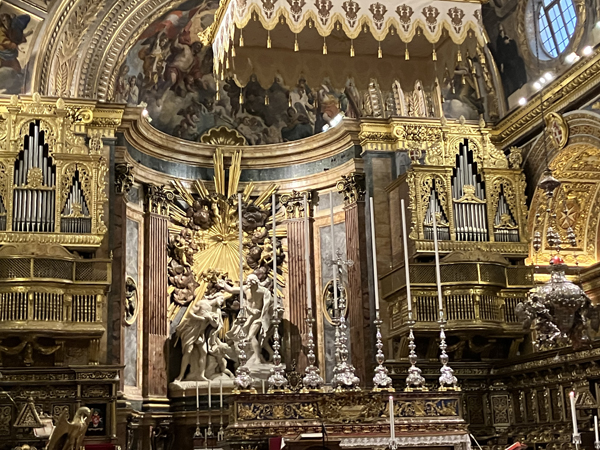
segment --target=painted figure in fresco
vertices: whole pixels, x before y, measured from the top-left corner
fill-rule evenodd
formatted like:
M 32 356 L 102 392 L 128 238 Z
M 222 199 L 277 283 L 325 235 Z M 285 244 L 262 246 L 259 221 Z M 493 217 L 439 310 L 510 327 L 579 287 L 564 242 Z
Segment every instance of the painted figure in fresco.
M 494 53 L 499 72 L 500 72 L 506 98 L 522 87 L 527 81 L 527 75 L 523 58 L 519 55 L 517 43 L 507 35 L 502 25 L 499 25 L 499 32 L 496 43 L 496 49 Z
M 137 106 L 139 103 L 139 89 L 137 86 L 137 79 L 134 75 L 129 78 L 129 83 L 127 93 L 127 104 L 130 106 Z
M 170 45 L 169 40 L 166 34 L 161 32 L 151 41 L 141 49 L 138 55 L 143 62 L 143 77 L 142 88 L 148 90 L 157 90 L 159 82 L 163 80 L 163 76 L 165 68 L 166 61 L 170 53 Z
M 344 92 L 348 100 L 348 107 L 345 113 L 346 117 L 355 118 L 359 118 L 361 114 L 362 109 L 362 101 L 361 96 L 356 86 L 353 78 L 348 78 Z
M 127 103 L 128 94 L 129 88 L 129 72 L 130 68 L 127 64 L 123 64 L 120 69 L 117 78 L 117 82 L 115 88 L 115 101 L 122 103 Z
M 299 115 L 303 115 L 307 117 L 310 124 L 313 128 L 316 120 L 316 114 L 315 97 L 309 86 L 308 86 L 304 77 L 300 77 L 296 86 L 290 93 L 290 104 Z M 290 114 L 289 108 L 287 112 L 289 118 Z M 287 126 L 289 129 L 289 120 Z
M 18 60 L 19 52 L 19 45 L 25 43 L 27 37 L 33 32 L 23 32 L 31 20 L 29 15 L 21 15 L 17 16 L 6 13 L 0 14 L 0 68 L 5 67 L 13 69 L 17 74 L 21 74 L 22 68 Z
M 181 41 L 181 39 L 176 39 L 172 45 L 173 58 L 167 64 L 165 76 L 166 80 L 166 85 L 163 92 L 172 89 L 178 96 L 183 97 L 189 92 L 193 92 L 198 88 L 203 89 L 208 88 L 202 80 L 204 74 L 203 69 L 203 61 L 202 52 L 203 46 L 201 42 L 196 42 L 189 44 Z

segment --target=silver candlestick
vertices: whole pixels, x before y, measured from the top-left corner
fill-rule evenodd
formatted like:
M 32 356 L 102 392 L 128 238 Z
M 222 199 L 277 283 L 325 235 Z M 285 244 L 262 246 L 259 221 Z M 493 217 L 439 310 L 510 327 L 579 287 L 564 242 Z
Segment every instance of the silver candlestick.
M 446 352 L 447 348 L 445 330 L 445 323 L 443 310 L 440 310 L 440 318 L 439 322 L 440 328 L 440 342 L 439 347 L 441 351 L 440 358 L 442 365 L 440 370 L 441 374 L 439 378 L 440 388 L 441 391 L 448 390 L 461 390 L 457 385 L 457 378 L 453 374 L 454 372 L 452 368 L 448 365 L 449 357 Z
M 279 325 L 281 321 L 280 317 L 283 312 L 283 309 L 276 299 L 277 308 L 275 310 L 272 322 L 275 328 L 273 337 L 274 341 L 272 346 L 274 351 L 273 358 L 274 365 L 270 372 L 271 374 L 267 381 L 269 386 L 268 393 L 283 392 L 289 392 L 288 385 L 288 381 L 284 373 L 284 367 L 281 363 L 281 356 L 279 351 L 280 345 Z
M 196 428 L 195 432 L 193 436 L 195 438 L 199 438 L 203 437 L 203 435 L 200 428 L 200 418 L 199 416 L 200 412 L 198 407 L 196 410 Z
M 375 374 L 373 378 L 374 387 L 372 391 L 379 392 L 383 391 L 394 392 L 395 390 L 392 385 L 392 379 L 389 377 L 387 368 L 384 366 L 385 358 L 383 351 L 383 345 L 381 331 L 381 326 L 383 322 L 380 318 L 379 309 L 376 312 L 376 318 L 374 322 L 376 329 L 376 346 L 377 350 L 376 355 L 376 360 L 378 365 L 375 369 Z
M 314 347 L 313 325 L 315 321 L 313 317 L 312 309 L 308 308 L 307 311 L 307 316 L 306 320 L 308 332 L 308 344 L 307 342 L 308 352 L 307 357 L 309 365 L 305 368 L 305 375 L 303 378 L 303 387 L 302 392 L 321 391 L 324 382 L 322 376 L 321 378 L 319 368 L 315 366 L 316 357 L 314 351 Z
M 233 392 L 237 394 L 244 392 L 256 393 L 256 391 L 253 387 L 253 379 L 251 375 L 250 369 L 246 366 L 247 358 L 245 350 L 247 346 L 247 339 L 244 330 L 244 325 L 247 320 L 245 308 L 242 308 L 238 316 L 238 320 L 240 321 L 240 326 L 238 348 L 239 365 L 236 371 L 236 376 L 234 380 L 235 388 Z
M 579 450 L 582 443 L 581 436 L 579 432 L 575 433 L 573 433 L 572 437 L 572 441 L 575 446 L 575 450 Z
M 219 430 L 217 434 L 217 441 L 220 441 L 218 442 L 225 440 L 225 434 L 223 424 L 223 415 L 221 410 L 220 415 L 220 426 Z
M 413 391 L 417 390 L 424 391 L 428 390 L 425 385 L 425 379 L 421 376 L 422 370 L 416 366 L 417 356 L 416 351 L 416 345 L 414 341 L 414 335 L 413 330 L 416 322 L 413 319 L 411 310 L 410 312 L 409 310 L 408 317 L 409 336 L 408 337 L 409 341 L 408 348 L 410 349 L 408 358 L 411 366 L 408 370 L 408 375 L 406 381 L 406 386 L 405 391 Z
M 339 317 L 336 321 L 336 325 L 339 331 L 339 337 L 336 341 L 337 346 L 336 351 L 338 361 L 333 370 L 334 373 L 332 381 L 332 385 L 336 391 L 353 390 L 360 390 L 360 380 L 356 375 L 354 366 L 348 361 L 347 328 L 345 317 L 346 301 L 344 294 L 339 299 Z

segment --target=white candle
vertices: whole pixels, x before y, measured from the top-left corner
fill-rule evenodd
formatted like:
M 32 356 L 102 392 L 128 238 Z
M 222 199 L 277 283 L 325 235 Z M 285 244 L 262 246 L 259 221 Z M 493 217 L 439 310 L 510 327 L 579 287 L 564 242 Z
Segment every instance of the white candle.
M 265 394 L 265 381 L 263 378 L 262 383 L 262 393 Z
M 196 405 L 197 411 L 199 408 L 199 390 L 198 381 L 196 381 Z
M 600 442 L 599 434 L 598 421 L 598 416 L 596 415 L 594 415 L 594 424 L 595 438 L 595 442 Z
M 576 392 L 572 391 L 569 393 L 571 408 L 572 419 L 573 425 L 573 434 L 579 434 L 578 431 L 575 402 L 575 393 Z
M 335 261 L 335 246 L 334 223 L 334 212 L 333 197 L 333 193 L 334 192 L 330 191 L 330 218 L 331 226 L 330 224 L 331 234 L 331 255 L 332 261 Z M 333 273 L 333 280 L 334 302 L 334 312 L 337 313 L 338 309 L 338 303 L 337 280 L 337 264 L 333 263 L 332 265 Z
M 221 378 L 220 383 L 220 391 L 219 395 L 220 399 L 220 409 L 223 409 L 223 381 Z
M 278 306 L 277 283 L 277 270 L 276 245 L 277 241 L 276 234 L 276 217 L 275 219 L 276 211 L 276 199 L 275 194 L 272 194 L 272 208 L 273 230 L 272 246 L 273 248 L 273 296 L 274 294 L 273 303 L 275 308 L 279 307 Z
M 212 384 L 210 380 L 209 379 L 208 386 L 208 403 L 209 409 L 212 409 L 212 399 L 211 388 L 211 384 Z
M 393 396 L 389 396 L 389 407 L 390 427 L 390 436 L 392 440 L 395 439 L 395 428 L 394 407 L 394 403 Z
M 371 235 L 372 243 L 373 271 L 374 281 L 375 303 L 375 308 L 377 312 L 380 310 L 379 295 L 378 273 L 377 264 L 376 241 L 375 225 L 374 216 L 374 206 L 373 197 L 370 197 L 370 213 L 371 229 L 372 237 Z
M 412 311 L 412 303 L 410 281 L 410 275 L 409 262 L 407 242 L 407 231 L 405 209 L 405 204 L 404 199 L 401 199 L 401 207 L 403 238 L 403 244 L 404 258 L 405 268 L 406 288 L 408 311 L 410 314 Z
M 443 312 L 443 300 L 441 284 L 440 264 L 439 259 L 439 254 L 437 232 L 437 228 L 436 217 L 435 212 L 432 212 L 433 224 L 434 247 L 435 257 L 435 262 L 436 278 L 438 295 L 439 305 L 439 310 Z
M 243 282 L 244 278 L 243 261 L 243 239 L 242 216 L 242 194 L 238 192 L 238 208 L 239 230 L 239 251 L 240 289 L 239 297 L 240 305 L 240 309 L 244 307 L 244 291 Z
M 310 229 L 308 203 L 307 198 L 309 194 L 305 193 L 303 203 L 304 203 L 305 219 L 305 261 L 306 279 L 307 301 L 307 308 L 310 309 L 312 308 L 312 295 L 311 282 L 310 251 Z

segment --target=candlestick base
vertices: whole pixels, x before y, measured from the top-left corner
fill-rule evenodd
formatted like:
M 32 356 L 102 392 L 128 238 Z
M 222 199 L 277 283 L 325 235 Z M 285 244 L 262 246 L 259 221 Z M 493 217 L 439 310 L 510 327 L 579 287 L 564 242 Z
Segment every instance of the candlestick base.
M 341 306 L 340 318 L 336 322 L 337 329 L 339 330 L 339 339 L 336 339 L 336 351 L 338 363 L 334 367 L 333 372 L 332 385 L 337 393 L 350 390 L 360 390 L 360 379 L 356 376 L 354 366 L 348 362 L 347 334 L 344 315 L 345 306 Z M 341 299 L 340 305 L 346 305 Z
M 300 392 L 304 393 L 313 392 L 321 392 L 324 381 L 320 374 L 319 368 L 315 365 L 316 357 L 314 353 L 314 346 L 313 325 L 315 321 L 312 314 L 312 309 L 307 308 L 307 316 L 306 320 L 308 332 L 308 344 L 307 342 L 308 352 L 307 357 L 309 365 L 305 368 L 305 375 L 302 380 L 303 387 Z
M 391 450 L 396 450 L 399 448 L 400 444 L 400 443 L 399 439 L 395 438 L 390 438 L 389 443 L 387 448 Z
M 595 450 L 600 450 L 600 441 L 596 441 L 595 440 L 594 445 Z
M 245 349 L 247 345 L 247 340 L 244 331 L 244 325 L 247 319 L 246 315 L 245 308 L 241 308 L 238 318 L 240 322 L 240 330 L 238 348 L 239 366 L 236 371 L 236 375 L 234 379 L 235 389 L 231 392 L 235 394 L 246 393 L 251 393 L 256 394 L 256 390 L 253 386 L 253 380 L 250 369 L 246 365 L 247 359 Z
M 373 392 L 396 392 L 392 385 L 392 380 L 388 373 L 388 369 L 384 366 L 385 358 L 383 351 L 383 347 L 381 331 L 381 326 L 382 322 L 379 317 L 379 312 L 377 309 L 376 314 L 376 318 L 374 321 L 376 328 L 376 346 L 377 350 L 376 355 L 376 360 L 378 365 L 374 370 L 375 374 L 373 378 L 374 387 Z
M 445 330 L 445 322 L 443 319 L 443 311 L 440 309 L 440 316 L 441 318 L 439 322 L 440 328 L 440 342 L 439 346 L 441 351 L 440 359 L 442 366 L 440 370 L 441 374 L 439 378 L 440 387 L 439 391 L 460 391 L 460 389 L 457 385 L 457 379 L 453 374 L 454 372 L 452 368 L 448 365 L 449 357 L 446 352 L 447 346 L 445 339 L 446 339 Z
M 285 375 L 284 368 L 285 366 L 281 364 L 281 356 L 279 352 L 280 346 L 280 337 L 279 332 L 280 316 L 283 312 L 283 308 L 277 308 L 272 323 L 274 326 L 274 333 L 273 337 L 274 341 L 272 347 L 274 351 L 273 358 L 274 365 L 270 370 L 270 375 L 267 381 L 269 386 L 267 392 L 268 394 L 290 392 L 288 388 L 289 383 Z
M 193 437 L 197 439 L 198 438 L 202 438 L 204 437 L 198 424 L 194 433 Z
M 415 322 L 411 317 L 412 315 L 409 311 L 409 319 L 408 323 L 409 327 L 409 342 L 408 346 L 410 351 L 409 354 L 409 359 L 411 366 L 408 370 L 408 375 L 406 379 L 406 385 L 405 392 L 420 391 L 428 391 L 425 385 L 425 379 L 421 376 L 422 370 L 416 366 L 417 356 L 416 351 L 416 345 L 414 341 L 414 336 L 413 329 Z
M 580 433 L 573 433 L 572 437 L 572 441 L 576 448 L 578 450 L 582 443 Z

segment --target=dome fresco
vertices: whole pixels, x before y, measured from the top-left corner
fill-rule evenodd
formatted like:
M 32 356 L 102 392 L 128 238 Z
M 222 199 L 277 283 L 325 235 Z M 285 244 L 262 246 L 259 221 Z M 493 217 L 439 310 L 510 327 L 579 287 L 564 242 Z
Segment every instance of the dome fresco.
M 493 64 L 491 54 L 478 45 L 474 38 L 465 42 L 462 51 L 447 38 L 438 42 L 439 63 L 431 62 L 431 45 L 421 36 L 416 36 L 410 47 L 413 60 L 405 61 L 405 48 L 390 50 L 391 42 L 384 43 L 385 59 L 377 59 L 375 51 L 371 59 L 364 55 L 367 44 L 357 41 L 357 59 L 335 51 L 346 42 L 340 38 L 329 38 L 330 55 L 287 51 L 280 47 L 266 50 L 260 40 L 265 32 L 251 22 L 243 35 L 254 58 L 235 62 L 248 65 L 242 72 L 252 74 L 244 80 L 228 77 L 216 84 L 213 74 L 213 49 L 202 43 L 198 35 L 212 24 L 218 5 L 217 1 L 187 1 L 159 17 L 144 30 L 131 49 L 119 70 L 114 91 L 114 100 L 131 106 L 144 105 L 148 111 L 153 126 L 163 132 L 186 140 L 197 141 L 211 129 L 223 127 L 237 130 L 250 145 L 273 144 L 306 138 L 334 126 L 342 115 L 349 118 L 402 116 L 425 117 L 440 117 L 442 112 L 447 117 L 477 120 L 482 113 L 487 120 L 498 117 L 498 106 L 489 64 Z M 265 85 L 251 72 L 269 66 L 273 58 L 287 58 L 285 63 L 297 68 L 297 76 L 274 74 L 272 85 Z M 380 70 L 378 78 L 365 78 L 359 67 Z M 274 33 L 274 48 L 287 36 L 279 27 Z M 329 72 L 324 60 L 328 58 L 341 68 L 339 72 Z M 364 85 L 357 86 L 353 74 L 359 77 Z M 390 67 L 398 69 L 397 78 L 390 72 Z

